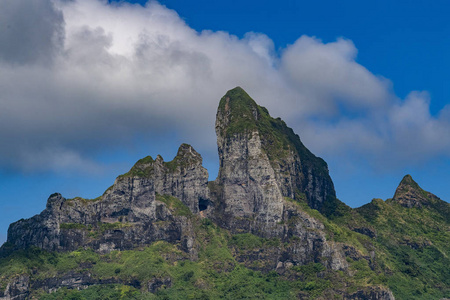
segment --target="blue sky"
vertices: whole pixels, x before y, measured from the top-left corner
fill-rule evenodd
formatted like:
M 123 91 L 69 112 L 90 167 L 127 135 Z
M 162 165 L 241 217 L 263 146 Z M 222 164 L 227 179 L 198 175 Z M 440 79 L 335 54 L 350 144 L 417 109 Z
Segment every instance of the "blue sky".
M 447 1 L 378 1 L 369 4 L 359 1 L 209 1 L 113 2 L 86 0 L 58 0 L 14 1 L 0 0 L 0 141 L 0 243 L 5 241 L 7 226 L 18 219 L 30 217 L 44 209 L 50 193 L 59 192 L 68 198 L 78 196 L 94 199 L 112 184 L 116 176 L 127 171 L 142 156 L 162 154 L 166 161 L 172 159 L 181 143 L 190 143 L 201 153 L 212 180 L 216 177 L 218 166 L 214 129 L 215 112 L 219 99 L 228 90 L 240 84 L 259 104 L 266 106 L 274 117 L 281 116 L 313 152 L 326 160 L 339 198 L 353 207 L 362 205 L 376 197 L 385 199 L 391 197 L 403 175 L 410 173 L 421 186 L 448 201 L 450 197 L 450 135 L 449 76 L 450 25 L 447 20 L 450 6 Z

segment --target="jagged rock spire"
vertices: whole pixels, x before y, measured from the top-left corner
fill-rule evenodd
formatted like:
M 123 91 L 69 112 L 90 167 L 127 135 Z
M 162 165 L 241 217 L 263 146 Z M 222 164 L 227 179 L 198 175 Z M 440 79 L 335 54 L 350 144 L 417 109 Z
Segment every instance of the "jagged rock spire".
M 298 135 L 279 118 L 272 118 L 266 108 L 260 106 L 239 86 L 225 93 L 219 104 L 216 121 L 216 129 L 220 166 L 218 181 L 224 183 L 230 175 L 229 170 L 235 169 L 239 164 L 241 169 L 246 168 L 251 159 L 258 160 L 256 156 L 251 157 L 252 151 L 259 156 L 261 162 L 266 159 L 274 177 L 274 182 L 284 197 L 305 201 L 313 208 L 325 213 L 332 211 L 339 204 L 336 199 L 333 183 L 329 175 L 327 165 L 325 161 L 311 153 L 303 144 Z
M 397 202 L 401 205 L 409 208 L 414 207 L 419 208 L 429 203 L 430 201 L 430 197 L 434 195 L 425 191 L 413 180 L 412 176 L 408 174 L 404 176 L 396 190 L 395 195 L 394 193 L 393 201 Z

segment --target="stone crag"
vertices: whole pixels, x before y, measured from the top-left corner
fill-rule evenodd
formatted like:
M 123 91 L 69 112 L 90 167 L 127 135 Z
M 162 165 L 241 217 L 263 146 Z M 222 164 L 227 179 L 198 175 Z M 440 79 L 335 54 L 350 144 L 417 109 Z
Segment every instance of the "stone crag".
M 301 208 L 303 204 L 320 211 L 324 215 L 333 214 L 339 205 L 343 205 L 336 197 L 333 184 L 325 162 L 311 153 L 302 143 L 299 137 L 280 119 L 273 119 L 266 109 L 258 105 L 240 87 L 229 91 L 220 101 L 215 124 L 220 164 L 219 174 L 215 181 L 208 183 L 208 173 L 202 165 L 202 157 L 188 144 L 181 145 L 175 158 L 166 163 L 159 154 L 155 160 L 149 156 L 140 160 L 125 174 L 118 177 L 113 184 L 101 197 L 91 200 L 79 198 L 66 199 L 59 194 L 51 195 L 43 212 L 27 220 L 20 220 L 10 225 L 7 242 L 18 250 L 33 246 L 50 251 L 72 251 L 79 248 L 92 249 L 99 253 L 108 253 L 114 250 L 129 250 L 158 241 L 165 241 L 175 245 L 194 261 L 198 259 L 198 244 L 195 227 L 196 222 L 206 217 L 231 234 L 249 234 L 278 242 L 270 247 L 244 252 L 234 249 L 235 259 L 250 268 L 264 272 L 275 271 L 282 274 L 291 267 L 315 263 L 323 264 L 330 271 L 347 271 L 348 265 L 343 244 L 331 240 L 321 218 L 314 217 Z M 70 288 L 83 288 L 93 284 L 102 284 L 86 274 L 66 274 L 50 282 L 32 280 L 28 277 L 19 277 L 10 282 L 0 299 L 25 299 L 32 288 L 38 286 L 48 292 L 63 286 L 68 282 Z M 392 293 L 383 289 L 369 289 L 348 295 L 347 299 L 393 299 Z M 157 290 L 160 285 L 168 286 L 172 283 L 170 278 L 152 280 L 149 284 L 149 291 Z
M 34 246 L 51 251 L 65 251 L 74 250 L 80 247 L 91 248 L 100 252 L 109 252 L 113 250 L 124 250 L 162 240 L 174 243 L 181 242 L 194 256 L 192 226 L 189 214 L 198 212 L 199 201 L 208 198 L 208 173 L 202 166 L 202 158 L 190 145 L 182 144 L 174 161 L 165 163 L 160 155 L 154 161 L 150 156 L 138 161 L 129 172 L 118 177 L 113 185 L 100 198 L 89 200 L 80 198 L 66 199 L 59 194 L 54 194 L 49 197 L 46 208 L 42 213 L 26 220 L 21 220 L 10 225 L 8 232 L 8 242 L 20 248 Z M 169 202 L 189 207 L 184 211 L 176 211 L 177 206 L 171 207 Z
M 392 199 L 392 203 L 397 203 L 406 208 L 428 209 L 436 212 L 440 214 L 447 224 L 450 224 L 450 207 L 447 202 L 443 201 L 435 195 L 422 189 L 414 180 L 410 175 L 406 175 L 402 180 L 397 188 L 393 198 Z
M 220 164 L 219 176 L 217 182 L 224 186 L 224 196 L 229 202 L 229 206 L 239 205 L 243 206 L 247 205 L 246 201 L 239 201 L 239 194 L 245 194 L 244 188 L 251 189 L 257 185 L 265 187 L 264 193 L 259 192 L 260 196 L 256 196 L 257 201 L 263 197 L 277 198 L 275 202 L 279 203 L 283 197 L 306 201 L 311 208 L 322 211 L 336 200 L 333 183 L 328 173 L 328 167 L 324 160 L 314 155 L 304 146 L 299 137 L 280 119 L 273 119 L 265 108 L 260 106 L 242 89 L 238 87 L 227 92 L 220 102 L 216 119 L 216 130 Z M 247 211 L 252 208 L 251 204 L 242 211 Z M 280 205 L 273 208 L 280 213 Z M 256 177 L 265 181 L 255 182 Z M 258 202 L 253 204 L 258 206 Z

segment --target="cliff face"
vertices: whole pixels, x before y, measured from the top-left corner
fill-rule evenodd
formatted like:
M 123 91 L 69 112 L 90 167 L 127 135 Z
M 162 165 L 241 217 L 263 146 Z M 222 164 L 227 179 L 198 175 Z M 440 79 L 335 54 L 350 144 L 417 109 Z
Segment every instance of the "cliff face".
M 315 156 L 302 144 L 299 138 L 282 120 L 272 118 L 266 109 L 257 105 L 244 90 L 238 87 L 230 91 L 221 99 L 217 113 L 216 124 L 216 130 L 220 164 L 219 174 L 215 183 L 220 192 L 217 196 L 217 201 L 221 204 L 222 210 L 221 215 L 230 228 L 235 227 L 233 223 L 239 223 L 238 227 L 268 235 L 278 236 L 284 230 L 276 225 L 282 221 L 283 213 L 285 207 L 285 197 L 299 201 L 304 201 L 312 208 L 321 210 L 330 202 L 336 201 L 335 191 L 326 164 L 322 159 Z
M 155 161 L 150 157 L 143 158 L 135 164 L 128 173 L 118 177 L 112 188 L 107 190 L 103 196 L 102 202 L 105 202 L 105 217 L 115 216 L 119 217 L 122 213 L 122 208 L 132 209 L 134 213 L 131 217 L 136 221 L 147 218 L 154 215 L 148 210 L 156 194 L 163 195 L 170 195 L 179 199 L 194 213 L 199 212 L 199 200 L 209 198 L 207 183 L 208 183 L 208 172 L 202 165 L 202 157 L 190 145 L 182 144 L 179 148 L 177 155 L 171 162 L 164 162 L 162 157 L 158 155 Z
M 241 87 L 229 91 L 220 101 L 216 119 L 216 129 L 220 166 L 218 177 L 215 182 L 210 184 L 214 190 L 211 194 L 215 209 L 211 216 L 217 223 L 235 233 L 249 232 L 265 238 L 279 238 L 290 245 L 291 251 L 286 252 L 284 261 L 288 264 L 303 264 L 316 261 L 320 257 L 327 260 L 330 268 L 343 270 L 346 266 L 346 262 L 337 246 L 326 240 L 323 223 L 301 211 L 293 202 L 304 201 L 314 208 L 321 208 L 328 199 L 335 199 L 335 193 L 325 162 L 308 151 L 293 132 L 280 120 L 271 118 L 266 109 L 257 105 Z
M 217 113 L 216 124 L 216 131 L 220 162 L 220 169 L 217 183 L 224 187 L 224 197 L 229 201 L 228 208 L 236 206 L 236 210 L 242 210 L 242 214 L 249 212 L 265 196 L 275 200 L 276 205 L 272 208 L 276 213 L 281 211 L 281 198 L 286 197 L 301 201 L 306 201 L 311 208 L 321 211 L 331 202 L 337 201 L 332 180 L 329 175 L 327 165 L 322 159 L 315 156 L 303 145 L 298 136 L 280 119 L 273 119 L 264 107 L 258 106 L 242 88 L 238 87 L 230 91 L 221 99 Z M 255 195 L 255 202 L 241 201 L 245 188 L 254 190 L 249 194 Z M 264 196 L 258 196 L 255 189 L 257 185 L 265 190 Z M 258 178 L 259 182 L 254 180 Z
M 190 145 L 182 144 L 174 161 L 165 163 L 159 155 L 156 160 L 147 157 L 137 162 L 128 173 L 118 177 L 113 185 L 100 198 L 89 200 L 80 198 L 66 199 L 59 194 L 52 194 L 48 200 L 46 208 L 42 213 L 26 220 L 21 220 L 11 225 L 8 231 L 8 242 L 20 248 L 34 246 L 51 251 L 60 250 L 74 250 L 80 247 L 91 248 L 101 252 L 130 249 L 159 240 L 182 244 L 186 251 L 193 251 L 192 246 L 194 241 L 192 226 L 189 216 L 199 210 L 199 202 L 208 198 L 207 182 L 208 178 L 207 170 L 202 167 L 202 158 Z

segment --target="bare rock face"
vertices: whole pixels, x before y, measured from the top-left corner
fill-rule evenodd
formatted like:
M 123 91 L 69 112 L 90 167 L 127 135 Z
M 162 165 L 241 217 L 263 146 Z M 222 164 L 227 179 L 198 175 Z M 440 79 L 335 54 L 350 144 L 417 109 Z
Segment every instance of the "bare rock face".
M 179 148 L 177 155 L 171 162 L 164 162 L 162 157 L 158 155 L 155 161 L 149 156 L 138 161 L 127 174 L 118 177 L 112 189 L 105 192 L 103 202 L 108 203 L 108 201 L 118 204 L 120 209 L 126 207 L 127 197 L 131 197 L 133 205 L 137 214 L 135 217 L 139 220 L 139 210 L 141 210 L 145 219 L 148 214 L 146 210 L 148 202 L 146 197 L 152 197 L 156 193 L 162 195 L 170 195 L 179 199 L 194 213 L 199 212 L 199 200 L 205 200 L 209 197 L 207 185 L 208 183 L 208 172 L 202 165 L 202 157 L 190 145 L 182 144 Z M 126 193 L 125 197 L 121 192 Z
M 29 277 L 25 275 L 21 275 L 16 278 L 7 285 L 5 290 L 4 293 L 0 292 L 0 300 L 23 300 L 28 299 L 30 292 L 29 293 L 30 282 Z
M 216 120 L 216 130 L 220 164 L 219 175 L 215 182 L 211 184 L 211 196 L 216 208 L 212 217 L 219 224 L 235 233 L 244 233 L 249 232 L 265 238 L 279 238 L 292 244 L 290 251 L 273 255 L 275 267 L 279 262 L 290 264 L 302 264 L 318 261 L 320 257 L 328 258 L 328 266 L 333 269 L 344 269 L 347 264 L 337 246 L 326 241 L 323 224 L 300 210 L 298 206 L 288 201 L 304 201 L 314 208 L 320 209 L 329 201 L 335 200 L 335 192 L 324 161 L 314 156 L 300 141 L 299 137 L 279 119 L 273 119 L 265 108 L 258 106 L 242 88 L 238 87 L 227 92 L 220 102 Z
M 238 87 L 230 91 L 221 99 L 217 113 L 216 124 L 216 131 L 220 162 L 220 169 L 217 183 L 224 187 L 224 198 L 228 198 L 229 207 L 235 206 L 236 202 L 243 204 L 238 195 L 243 189 L 248 188 L 253 189 L 252 194 L 256 194 L 255 186 L 264 187 L 265 193 L 279 199 L 275 202 L 280 203 L 280 197 L 287 197 L 297 200 L 306 201 L 310 207 L 322 211 L 329 206 L 330 202 L 336 201 L 334 187 L 328 172 L 327 164 L 321 159 L 312 154 L 301 142 L 299 137 L 280 119 L 275 119 L 271 117 L 266 109 L 257 105 L 244 90 Z M 247 211 L 252 209 L 252 204 L 246 203 L 250 206 L 240 208 L 243 214 Z M 242 186 L 231 191 L 231 187 L 236 184 Z M 265 181 L 255 182 L 255 176 Z M 262 197 L 256 197 L 255 204 Z M 274 209 L 280 211 L 280 205 Z
M 395 300 L 394 296 L 390 290 L 383 287 L 368 287 L 368 288 L 364 290 L 360 290 L 352 294 L 345 297 L 346 300 Z
M 193 249 L 194 232 L 190 215 L 199 211 L 199 203 L 208 198 L 208 191 L 207 187 L 208 173 L 202 166 L 202 158 L 190 145 L 182 144 L 174 161 L 165 163 L 160 155 L 156 160 L 147 157 L 137 162 L 129 172 L 118 177 L 113 185 L 100 198 L 89 200 L 80 198 L 66 199 L 59 194 L 54 194 L 49 197 L 46 208 L 42 213 L 26 220 L 21 220 L 10 225 L 8 232 L 8 241 L 19 248 L 34 246 L 51 251 L 75 250 L 80 247 L 91 248 L 101 252 L 130 249 L 159 240 L 163 240 L 173 243 L 180 243 L 182 248 L 195 256 L 195 249 Z
M 414 207 L 419 208 L 430 203 L 430 197 L 437 198 L 436 196 L 421 189 L 420 187 L 413 179 L 410 175 L 406 175 L 402 180 L 396 190 L 393 200 L 397 202 L 402 206 L 410 208 Z
M 410 175 L 406 175 L 402 180 L 397 188 L 391 203 L 397 203 L 404 207 L 409 208 L 416 208 L 420 209 L 425 208 L 433 210 L 442 216 L 447 223 L 450 223 L 450 205 L 446 202 L 442 200 L 435 195 L 422 189 L 413 179 Z
M 238 135 L 221 143 L 221 137 L 218 138 L 221 163 L 217 184 L 222 187 L 222 193 L 221 197 L 225 204 L 223 218 L 225 223 L 230 223 L 225 226 L 231 229 L 242 230 L 246 232 L 251 231 L 270 237 L 282 234 L 277 225 L 282 220 L 284 199 L 275 177 L 274 171 L 270 164 L 268 157 L 261 149 L 261 141 L 256 131 L 246 136 L 242 137 Z

